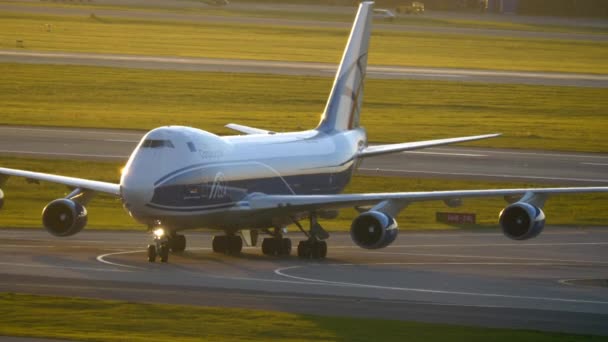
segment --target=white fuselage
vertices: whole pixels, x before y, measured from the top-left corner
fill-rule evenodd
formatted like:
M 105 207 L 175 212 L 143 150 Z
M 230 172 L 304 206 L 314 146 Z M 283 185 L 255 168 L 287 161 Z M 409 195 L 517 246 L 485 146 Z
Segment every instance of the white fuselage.
M 231 211 L 247 209 L 239 206 L 239 202 L 257 194 L 333 194 L 341 192 L 348 182 L 357 165 L 356 153 L 367 144 L 365 130 L 359 129 L 331 134 L 314 130 L 281 134 L 263 134 L 221 137 L 202 130 L 178 126 L 168 126 L 155 129 L 146 134 L 129 159 L 121 178 L 121 191 L 125 209 L 137 220 L 150 226 L 161 224 L 175 230 L 202 227 L 220 229 L 267 228 L 283 224 L 288 219 L 259 215 L 249 218 L 245 215 L 230 215 Z

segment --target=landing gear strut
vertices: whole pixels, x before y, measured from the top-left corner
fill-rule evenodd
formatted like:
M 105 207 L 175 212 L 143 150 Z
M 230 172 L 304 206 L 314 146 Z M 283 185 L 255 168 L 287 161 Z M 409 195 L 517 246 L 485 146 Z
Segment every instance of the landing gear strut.
M 310 217 L 310 229 L 307 233 L 300 224 L 296 220 L 292 220 L 298 227 L 308 238 L 307 240 L 298 242 L 298 257 L 305 259 L 324 259 L 327 255 L 327 244 L 325 240 L 330 236 L 317 221 L 317 216 L 313 213 Z
M 212 244 L 212 248 L 215 253 L 235 254 L 239 254 L 242 250 L 243 242 L 241 237 L 237 235 L 220 235 L 218 236 L 214 236 Z

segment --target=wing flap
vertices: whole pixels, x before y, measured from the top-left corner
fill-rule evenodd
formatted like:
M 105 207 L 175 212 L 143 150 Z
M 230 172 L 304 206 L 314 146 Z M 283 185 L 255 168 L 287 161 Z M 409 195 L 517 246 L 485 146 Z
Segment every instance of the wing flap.
M 0 168 L 0 179 L 2 175 L 3 177 L 13 176 L 26 178 L 29 181 L 43 181 L 62 184 L 66 185 L 70 187 L 91 190 L 97 192 L 110 194 L 116 196 L 120 196 L 120 185 L 118 184 L 104 182 L 71 177 L 35 172 L 5 168 Z
M 358 157 L 363 158 L 377 155 L 407 151 L 420 149 L 424 148 L 472 141 L 497 137 L 502 134 L 492 134 L 473 136 L 453 138 L 442 139 L 423 141 L 403 143 L 369 146 L 358 153 Z

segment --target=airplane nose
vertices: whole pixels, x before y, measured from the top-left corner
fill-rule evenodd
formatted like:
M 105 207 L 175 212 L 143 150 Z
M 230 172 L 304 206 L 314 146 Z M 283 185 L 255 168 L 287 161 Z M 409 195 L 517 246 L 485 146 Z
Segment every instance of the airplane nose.
M 138 177 L 135 175 L 123 175 L 121 182 L 121 191 L 123 203 L 128 210 L 132 211 L 145 206 L 152 198 L 154 189 L 153 185 L 145 179 Z

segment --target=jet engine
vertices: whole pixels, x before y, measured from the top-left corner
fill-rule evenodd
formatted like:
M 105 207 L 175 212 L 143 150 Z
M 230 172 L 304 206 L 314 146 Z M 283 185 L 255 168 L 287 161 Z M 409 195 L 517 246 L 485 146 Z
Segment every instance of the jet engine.
M 65 237 L 73 235 L 81 231 L 86 225 L 88 220 L 86 208 L 80 204 L 68 199 L 57 199 L 51 202 L 43 209 L 42 216 L 43 225 L 52 236 Z
M 499 221 L 505 236 L 515 240 L 526 240 L 538 236 L 543 230 L 545 223 L 545 214 L 541 209 L 531 204 L 523 202 L 517 202 L 506 207 L 499 215 Z
M 4 202 L 4 194 L 2 190 L 0 188 L 0 209 L 2 209 Z
M 386 247 L 394 241 L 398 234 L 398 225 L 395 219 L 388 215 L 378 211 L 369 211 L 360 215 L 353 220 L 350 232 L 352 240 L 359 246 L 366 249 L 377 249 Z

